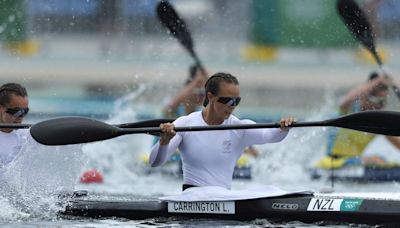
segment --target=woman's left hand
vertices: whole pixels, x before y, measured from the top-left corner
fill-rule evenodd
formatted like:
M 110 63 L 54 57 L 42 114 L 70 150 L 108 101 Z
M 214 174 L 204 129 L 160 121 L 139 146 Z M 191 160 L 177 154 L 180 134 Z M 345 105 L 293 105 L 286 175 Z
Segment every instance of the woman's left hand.
M 290 127 L 293 123 L 296 123 L 296 119 L 293 117 L 285 117 L 281 118 L 280 122 L 280 126 L 281 130 L 286 131 L 288 131 Z

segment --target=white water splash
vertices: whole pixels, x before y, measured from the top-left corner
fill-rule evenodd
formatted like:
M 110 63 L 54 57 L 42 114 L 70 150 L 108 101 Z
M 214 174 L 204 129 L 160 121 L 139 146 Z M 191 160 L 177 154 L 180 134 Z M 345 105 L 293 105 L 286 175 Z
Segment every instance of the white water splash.
M 53 218 L 59 209 L 57 203 L 58 195 L 63 192 L 72 192 L 83 163 L 81 150 L 79 146 L 46 146 L 36 143 L 31 137 L 26 144 L 22 147 L 21 151 L 13 161 L 6 167 L 2 177 L 2 185 L 1 189 L 2 197 L 10 202 L 9 206 L 14 208 L 6 211 L 11 211 L 12 215 L 4 215 L 8 219 L 43 218 Z M 4 213 L 5 209 L 1 208 L 0 214 Z
M 327 131 L 327 127 L 322 127 L 318 128 L 295 128 L 291 129 L 288 137 L 281 142 L 276 144 L 268 144 L 260 146 L 262 151 L 261 156 L 253 165 L 253 178 L 258 182 L 266 184 L 271 184 L 278 183 L 278 185 L 285 185 L 285 183 L 291 185 L 304 186 L 304 184 L 311 184 L 308 174 L 305 170 L 313 165 L 312 164 L 326 153 Z M 327 93 L 325 96 L 325 101 L 321 108 L 320 107 L 303 120 L 298 121 L 315 121 L 328 119 L 332 117 L 332 110 L 335 110 L 334 97 L 333 93 Z
M 131 134 L 104 141 L 83 145 L 83 151 L 89 161 L 85 168 L 86 169 L 94 168 L 104 174 L 104 181 L 107 184 L 126 182 L 137 179 L 143 172 L 143 167 L 145 164 L 145 160 L 142 156 L 148 154 L 152 144 L 153 136 L 141 134 Z M 105 122 L 112 124 L 117 124 L 137 121 L 137 116 L 134 107 L 134 101 L 144 92 L 146 88 L 144 85 L 140 85 L 138 89 L 116 100 L 114 104 L 114 111 L 111 118 Z
M 5 197 L 4 196 L 0 196 L 0 203 L 1 207 L 0 212 L 0 221 L 16 221 L 25 219 L 29 217 L 29 214 L 26 213 L 22 211 L 15 207 L 11 201 Z M 3 187 L 2 190 L 3 191 L 4 191 Z
M 131 103 L 136 100 L 138 96 L 139 96 L 146 90 L 146 86 L 143 84 L 139 84 L 139 85 L 138 89 L 134 91 L 129 93 L 118 99 L 114 102 L 113 116 L 114 116 L 119 113 L 120 113 L 121 110 L 126 110 L 126 107 L 132 105 Z M 122 117 L 118 116 L 118 120 Z

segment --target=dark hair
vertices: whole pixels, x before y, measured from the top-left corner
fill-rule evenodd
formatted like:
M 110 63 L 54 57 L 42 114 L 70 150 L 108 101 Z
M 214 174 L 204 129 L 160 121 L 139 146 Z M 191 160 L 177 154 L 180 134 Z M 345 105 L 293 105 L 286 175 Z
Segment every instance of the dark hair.
M 26 89 L 24 87 L 17 83 L 6 83 L 0 87 L 0 105 L 4 105 L 9 103 L 11 94 L 14 94 L 18 96 L 24 97 L 28 96 Z
M 206 96 L 203 103 L 203 106 L 206 107 L 209 102 L 207 96 L 208 92 L 213 93 L 211 94 L 217 95 L 219 91 L 219 86 L 221 82 L 224 82 L 232 84 L 239 85 L 239 83 L 236 77 L 228 73 L 224 73 L 220 72 L 213 75 L 209 78 L 205 84 L 205 90 Z
M 379 77 L 379 75 L 376 71 L 372 71 L 374 72 L 371 72 L 368 78 L 368 81 L 371 81 Z

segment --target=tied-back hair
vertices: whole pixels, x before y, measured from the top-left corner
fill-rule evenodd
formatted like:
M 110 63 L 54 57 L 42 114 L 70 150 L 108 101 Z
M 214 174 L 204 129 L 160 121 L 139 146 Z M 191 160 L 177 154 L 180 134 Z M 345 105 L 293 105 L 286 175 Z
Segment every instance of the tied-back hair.
M 24 87 L 17 83 L 6 83 L 0 87 L 0 105 L 5 105 L 9 103 L 11 94 L 14 94 L 18 96 L 24 97 L 28 96 L 27 91 Z
M 223 82 L 231 84 L 239 85 L 239 83 L 236 77 L 228 73 L 218 72 L 220 73 L 216 73 L 209 78 L 205 84 L 205 90 L 206 96 L 204 100 L 203 105 L 205 107 L 208 105 L 209 101 L 207 96 L 208 92 L 213 93 L 211 94 L 217 95 L 219 91 L 219 86 L 221 82 Z

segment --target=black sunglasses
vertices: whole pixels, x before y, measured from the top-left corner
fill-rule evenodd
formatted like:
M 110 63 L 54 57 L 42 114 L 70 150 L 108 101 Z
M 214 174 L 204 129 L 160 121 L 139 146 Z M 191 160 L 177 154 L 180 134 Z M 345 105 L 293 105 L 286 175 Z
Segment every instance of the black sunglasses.
M 12 116 L 17 118 L 26 116 L 28 114 L 29 110 L 29 108 L 7 108 L 5 112 L 8 114 L 12 115 Z
M 231 107 L 239 105 L 240 101 L 241 101 L 241 97 L 219 97 L 217 101 L 223 104 L 227 105 Z

